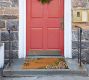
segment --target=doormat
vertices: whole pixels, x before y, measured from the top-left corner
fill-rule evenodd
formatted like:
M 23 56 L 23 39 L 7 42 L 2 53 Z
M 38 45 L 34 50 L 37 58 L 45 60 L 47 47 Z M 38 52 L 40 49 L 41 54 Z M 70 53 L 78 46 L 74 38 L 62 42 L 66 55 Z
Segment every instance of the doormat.
M 22 64 L 22 69 L 68 69 L 68 66 L 64 58 L 34 58 L 30 59 L 26 59 L 23 65 Z

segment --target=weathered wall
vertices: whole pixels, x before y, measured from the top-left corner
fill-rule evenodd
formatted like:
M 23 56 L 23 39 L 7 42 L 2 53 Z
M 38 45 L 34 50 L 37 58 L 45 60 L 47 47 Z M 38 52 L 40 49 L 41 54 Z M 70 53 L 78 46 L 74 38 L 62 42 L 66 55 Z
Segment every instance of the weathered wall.
M 72 48 L 73 58 L 77 58 L 78 56 L 78 49 L 77 51 L 78 45 L 78 41 L 77 43 L 78 39 L 78 35 L 77 37 L 78 34 L 77 31 L 74 27 L 74 25 L 77 25 L 83 28 L 82 39 L 82 61 L 85 62 L 89 63 L 89 22 L 75 22 L 77 23 L 73 23 L 73 27 L 72 36 Z M 72 10 L 76 9 L 74 10 L 81 9 L 85 9 L 85 10 L 89 9 L 89 0 L 72 0 Z
M 5 58 L 8 58 L 9 50 L 9 35 L 7 29 L 8 28 L 10 28 L 11 32 L 11 37 L 10 35 L 11 43 L 12 53 L 14 56 L 14 58 L 17 58 L 18 57 L 17 53 L 18 55 L 18 33 L 19 29 L 18 31 L 19 21 L 19 13 L 18 0 L 0 0 L 0 41 L 4 43 L 5 43 Z

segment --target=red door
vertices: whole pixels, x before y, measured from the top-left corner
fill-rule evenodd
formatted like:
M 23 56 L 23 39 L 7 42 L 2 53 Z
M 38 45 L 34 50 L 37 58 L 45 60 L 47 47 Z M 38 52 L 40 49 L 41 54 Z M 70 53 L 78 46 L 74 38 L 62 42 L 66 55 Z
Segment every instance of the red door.
M 60 50 L 62 55 L 64 51 L 64 33 L 63 26 L 64 10 L 64 0 L 52 0 L 49 4 L 45 3 L 47 4 L 43 4 L 37 0 L 27 0 L 27 32 L 26 30 L 27 34 L 26 33 L 27 37 L 27 44 L 26 42 L 27 46 L 26 45 L 27 49 L 27 53 L 31 50 Z

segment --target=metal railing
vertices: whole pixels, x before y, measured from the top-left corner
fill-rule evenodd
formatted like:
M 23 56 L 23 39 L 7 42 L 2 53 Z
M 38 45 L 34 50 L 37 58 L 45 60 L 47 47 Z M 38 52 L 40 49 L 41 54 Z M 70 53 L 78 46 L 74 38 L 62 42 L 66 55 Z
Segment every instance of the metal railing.
M 82 64 L 81 55 L 82 49 L 82 45 L 80 44 L 82 44 L 81 40 L 82 36 L 82 28 L 78 26 L 76 26 L 74 27 L 78 28 L 78 62 L 81 68 Z
M 9 34 L 9 56 L 8 63 L 10 67 L 12 62 L 13 62 L 13 56 L 12 51 L 11 47 L 12 49 L 11 44 L 11 31 L 12 30 L 8 29 L 7 30 Z

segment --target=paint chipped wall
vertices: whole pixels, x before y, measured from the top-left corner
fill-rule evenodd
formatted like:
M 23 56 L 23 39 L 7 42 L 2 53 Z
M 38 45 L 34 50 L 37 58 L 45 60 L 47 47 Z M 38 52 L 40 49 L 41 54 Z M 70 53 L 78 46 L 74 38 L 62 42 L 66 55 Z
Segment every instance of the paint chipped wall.
M 78 49 L 77 51 L 78 45 L 78 41 L 77 43 L 78 39 L 78 33 L 76 28 L 74 27 L 77 26 L 78 26 L 82 28 L 83 29 L 82 36 L 82 61 L 85 63 L 89 63 L 89 0 L 72 0 L 72 29 L 73 27 L 72 34 L 72 50 L 73 58 L 77 58 L 78 56 Z M 77 17 L 77 12 L 80 12 L 80 18 L 78 15 Z M 86 13 L 85 14 L 83 13 L 85 10 Z
M 13 54 L 14 58 L 18 58 L 18 33 L 19 29 L 18 31 L 19 21 L 19 9 L 18 0 L 0 0 L 0 42 L 4 43 L 5 45 L 5 58 L 6 60 L 9 56 L 8 57 L 9 51 L 9 35 L 7 29 L 8 27 L 11 31 L 11 37 L 10 35 L 11 43 L 11 49 L 12 49 L 11 53 Z

